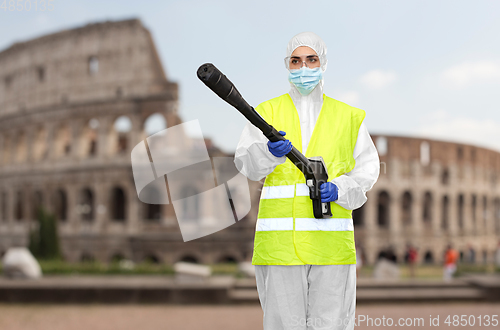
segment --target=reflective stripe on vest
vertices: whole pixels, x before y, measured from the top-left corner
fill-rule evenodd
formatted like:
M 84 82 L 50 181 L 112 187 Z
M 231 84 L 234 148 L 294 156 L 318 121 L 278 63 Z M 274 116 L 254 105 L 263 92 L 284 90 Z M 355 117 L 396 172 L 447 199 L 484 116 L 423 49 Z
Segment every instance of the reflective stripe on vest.
M 285 163 L 279 165 L 266 178 L 260 198 L 258 217 L 255 236 L 252 265 L 348 264 L 356 263 L 354 240 L 354 229 L 351 210 L 347 210 L 334 202 L 330 203 L 333 216 L 327 219 L 315 219 L 312 210 L 312 203 L 309 197 L 309 189 L 306 185 L 304 176 L 288 158 Z M 355 164 L 353 153 L 360 125 L 365 115 L 364 111 L 330 98 L 323 95 L 323 106 L 320 112 L 307 149 L 305 153 L 301 150 L 302 142 L 299 118 L 293 102 L 288 93 L 261 104 L 255 109 L 272 126 L 287 133 L 286 138 L 307 157 L 322 156 L 328 169 L 329 180 L 351 171 Z
M 352 217 L 344 219 L 338 218 L 318 219 L 312 218 L 295 218 L 295 231 L 312 231 L 316 230 L 329 231 L 353 231 L 354 229 Z M 257 221 L 256 231 L 266 231 L 293 230 L 293 216 L 288 218 L 259 218 Z

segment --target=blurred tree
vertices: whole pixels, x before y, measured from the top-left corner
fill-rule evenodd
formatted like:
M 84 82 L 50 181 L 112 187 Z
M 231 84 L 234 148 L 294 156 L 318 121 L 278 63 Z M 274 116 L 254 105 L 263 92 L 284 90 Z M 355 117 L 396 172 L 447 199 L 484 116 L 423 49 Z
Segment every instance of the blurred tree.
M 37 217 L 38 227 L 30 231 L 29 249 L 35 258 L 48 260 L 61 259 L 59 239 L 57 229 L 57 224 L 55 216 L 51 213 L 47 212 L 43 208 L 39 208 Z

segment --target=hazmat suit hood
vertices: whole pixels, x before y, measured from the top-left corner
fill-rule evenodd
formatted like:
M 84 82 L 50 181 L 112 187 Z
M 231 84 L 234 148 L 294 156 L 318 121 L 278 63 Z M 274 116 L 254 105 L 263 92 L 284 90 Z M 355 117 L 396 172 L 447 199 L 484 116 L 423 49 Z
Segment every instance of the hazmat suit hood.
M 298 90 L 294 84 L 290 82 L 291 89 L 290 89 L 289 93 L 297 110 L 299 116 L 302 133 L 302 153 L 305 154 L 317 119 L 323 103 L 323 92 L 324 78 L 322 78 L 314 89 L 307 95 L 302 95 Z M 287 46 L 286 57 L 291 56 L 294 50 L 301 46 L 307 46 L 314 50 L 317 54 L 320 60 L 320 67 L 323 73 L 326 71 L 327 63 L 326 55 L 327 53 L 327 48 L 325 43 L 319 36 L 312 32 L 303 32 L 292 37 Z

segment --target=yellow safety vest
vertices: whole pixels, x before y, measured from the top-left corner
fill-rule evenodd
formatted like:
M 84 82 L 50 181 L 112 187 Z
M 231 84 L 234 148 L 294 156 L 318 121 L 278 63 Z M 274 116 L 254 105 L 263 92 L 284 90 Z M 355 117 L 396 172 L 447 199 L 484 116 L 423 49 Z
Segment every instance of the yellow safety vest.
M 310 264 L 319 265 L 356 264 L 356 258 L 352 212 L 331 201 L 332 218 L 314 219 L 311 201 L 303 173 L 287 158 L 286 162 L 279 165 L 266 177 L 260 199 L 252 262 L 253 265 L 297 265 Z M 329 180 L 351 171 L 355 165 L 353 154 L 360 126 L 365 116 L 365 111 L 348 105 L 323 94 L 323 104 L 305 154 L 307 158 L 315 156 L 322 156 L 327 167 Z M 262 103 L 255 109 L 267 122 L 277 129 L 286 132 L 286 137 L 302 153 L 302 141 L 299 117 L 289 93 Z

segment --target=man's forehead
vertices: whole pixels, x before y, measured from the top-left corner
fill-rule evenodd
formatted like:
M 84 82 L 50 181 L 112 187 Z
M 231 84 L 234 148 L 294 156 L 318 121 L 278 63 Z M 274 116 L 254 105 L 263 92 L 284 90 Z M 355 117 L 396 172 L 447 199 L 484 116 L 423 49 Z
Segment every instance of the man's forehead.
M 300 46 L 296 48 L 295 48 L 291 55 L 291 56 L 300 55 L 298 56 L 303 55 L 316 54 L 317 56 L 317 52 L 312 48 L 308 46 Z

